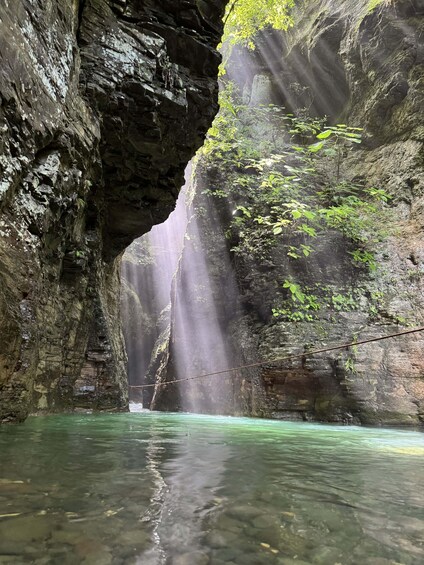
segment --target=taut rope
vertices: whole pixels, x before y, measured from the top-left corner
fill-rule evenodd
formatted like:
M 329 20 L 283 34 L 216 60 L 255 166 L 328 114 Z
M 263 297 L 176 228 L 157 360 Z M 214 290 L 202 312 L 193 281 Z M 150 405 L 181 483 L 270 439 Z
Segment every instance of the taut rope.
M 265 364 L 277 363 L 294 359 L 299 359 L 331 351 L 339 350 L 362 345 L 368 343 L 380 341 L 392 338 L 424 331 L 424 327 L 419 327 L 413 329 L 407 330 L 393 334 L 348 343 L 309 351 L 300 354 L 292 355 L 288 355 L 277 359 L 260 361 L 232 368 L 184 378 L 159 383 L 140 385 L 130 385 L 130 388 L 143 388 L 165 386 L 170 384 L 174 384 L 187 381 L 219 375 L 244 369 L 252 368 L 261 366 Z

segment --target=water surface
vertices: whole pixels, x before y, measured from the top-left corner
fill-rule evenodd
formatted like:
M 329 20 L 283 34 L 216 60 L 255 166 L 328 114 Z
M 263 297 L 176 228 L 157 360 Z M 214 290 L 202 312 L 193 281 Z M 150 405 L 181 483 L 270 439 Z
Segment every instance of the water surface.
M 30 418 L 22 425 L 0 427 L 0 564 L 121 565 L 139 564 L 146 565 L 256 565 L 355 564 L 359 565 L 424 564 L 424 435 L 414 431 L 331 426 L 233 418 L 147 413 L 114 415 L 67 415 Z

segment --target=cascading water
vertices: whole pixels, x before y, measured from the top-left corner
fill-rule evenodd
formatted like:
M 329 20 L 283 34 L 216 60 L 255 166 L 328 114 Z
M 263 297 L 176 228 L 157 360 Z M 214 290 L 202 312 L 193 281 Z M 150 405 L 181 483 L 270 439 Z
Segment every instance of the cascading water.
M 133 244 L 123 259 L 123 278 L 126 290 L 123 294 L 123 320 L 128 352 L 130 385 L 162 383 L 222 370 L 234 365 L 238 354 L 229 336 L 229 329 L 236 312 L 240 310 L 237 288 L 225 239 L 220 228 L 220 218 L 213 201 L 188 180 L 182 190 L 175 210 L 164 224 L 154 227 L 151 232 Z M 237 413 L 236 390 L 240 391 L 240 382 L 234 386 L 238 376 L 232 373 L 204 379 L 197 379 L 181 382 L 177 387 L 170 385 L 144 389 L 143 403 L 156 409 L 211 413 Z M 131 389 L 133 399 L 137 399 L 136 389 Z
M 128 358 L 129 387 L 143 385 L 155 345 L 163 330 L 169 326 L 170 315 L 169 314 L 171 282 L 180 256 L 187 224 L 187 212 L 185 204 L 187 184 L 181 190 L 176 207 L 166 222 L 152 228 L 150 232 L 137 240 L 127 249 L 122 262 L 122 274 L 123 288 L 121 304 L 121 311 Z M 137 394 L 137 389 L 130 388 L 130 399 L 141 400 L 141 395 Z

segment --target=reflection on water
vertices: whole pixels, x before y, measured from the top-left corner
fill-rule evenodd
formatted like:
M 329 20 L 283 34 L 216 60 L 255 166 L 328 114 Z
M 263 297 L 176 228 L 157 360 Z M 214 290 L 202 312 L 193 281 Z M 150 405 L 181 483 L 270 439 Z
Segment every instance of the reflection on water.
M 301 565 L 310 564 L 407 565 L 424 564 L 424 435 L 413 431 L 330 426 L 189 415 L 138 413 L 121 415 L 31 417 L 25 424 L 0 428 L 0 564 L 92 564 L 193 565 L 252 564 Z

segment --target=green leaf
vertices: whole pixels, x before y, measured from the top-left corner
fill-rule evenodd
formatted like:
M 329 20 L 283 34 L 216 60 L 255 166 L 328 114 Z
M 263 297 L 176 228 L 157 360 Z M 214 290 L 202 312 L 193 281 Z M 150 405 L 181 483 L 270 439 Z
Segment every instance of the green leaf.
M 304 217 L 308 218 L 307 219 L 311 220 L 315 219 L 316 215 L 314 212 L 308 210 L 304 210 L 303 213 Z
M 237 206 L 237 210 L 241 211 L 246 217 L 251 218 L 251 213 L 246 207 L 242 206 Z
M 312 237 L 316 237 L 317 234 L 315 229 L 311 227 L 306 224 L 302 224 L 299 228 L 299 229 L 308 235 Z
M 347 137 L 352 138 L 360 139 L 362 137 L 359 134 L 347 132 L 344 132 L 343 135 Z
M 308 150 L 312 153 L 318 152 L 319 151 L 323 148 L 324 144 L 324 142 L 322 141 L 308 146 Z
M 326 139 L 330 137 L 333 133 L 333 131 L 329 130 L 325 130 L 327 131 L 322 132 L 316 136 L 318 140 L 319 139 Z

